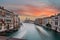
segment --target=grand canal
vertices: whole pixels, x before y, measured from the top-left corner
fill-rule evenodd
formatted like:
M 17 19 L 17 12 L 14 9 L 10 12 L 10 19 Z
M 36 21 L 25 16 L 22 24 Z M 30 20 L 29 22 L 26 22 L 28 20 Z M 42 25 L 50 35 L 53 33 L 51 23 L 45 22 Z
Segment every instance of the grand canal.
M 36 24 L 27 23 L 23 23 L 23 24 L 20 29 L 16 32 L 12 34 L 8 34 L 9 36 L 7 37 L 17 38 L 30 40 L 60 40 L 60 33 L 58 33 L 54 31 L 44 28 L 40 26 L 34 25 Z M 36 27 L 40 28 L 39 29 L 39 32 L 38 29 Z

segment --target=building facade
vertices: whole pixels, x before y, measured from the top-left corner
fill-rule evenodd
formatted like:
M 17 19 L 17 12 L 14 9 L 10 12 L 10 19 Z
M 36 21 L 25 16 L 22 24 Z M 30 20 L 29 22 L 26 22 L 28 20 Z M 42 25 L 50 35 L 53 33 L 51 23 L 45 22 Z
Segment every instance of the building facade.
M 34 24 L 37 24 L 38 22 L 38 24 L 43 26 L 46 27 L 48 27 L 45 25 L 49 24 L 51 27 L 49 28 L 58 32 L 60 32 L 60 14 L 59 14 L 52 16 L 43 18 L 39 18 L 43 20 L 36 19 L 38 20 L 34 21 L 37 23 Z M 40 20 L 41 22 L 43 24 L 40 24 Z
M 16 24 L 18 23 L 18 25 L 20 21 L 17 14 L 17 17 L 13 12 L 9 11 L 6 9 L 3 8 L 5 7 L 0 7 L 0 32 L 2 32 L 7 30 L 10 31 L 8 30 L 13 30 L 15 26 L 14 23 Z M 17 22 L 15 21 L 15 23 L 14 20 L 17 20 L 19 22 Z M 16 27 L 18 27 L 17 25 Z

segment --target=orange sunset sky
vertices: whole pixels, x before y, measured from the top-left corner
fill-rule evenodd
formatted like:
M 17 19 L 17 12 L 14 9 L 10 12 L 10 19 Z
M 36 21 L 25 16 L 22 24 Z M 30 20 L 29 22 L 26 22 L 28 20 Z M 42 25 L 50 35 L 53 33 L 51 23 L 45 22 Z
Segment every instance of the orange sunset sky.
M 26 15 L 39 17 L 46 17 L 60 13 L 60 8 L 59 4 L 60 6 L 59 2 L 60 4 L 59 0 L 2 0 L 4 1 L 0 0 L 0 5 L 5 7 L 7 9 L 17 13 L 17 14 L 22 15 Z
M 41 7 L 37 7 L 30 5 L 25 5 L 21 7 L 19 8 L 21 9 L 14 11 L 17 12 L 19 14 L 24 15 L 37 16 L 43 17 L 44 16 L 49 16 L 54 15 L 59 13 L 59 10 L 58 10 L 51 6 L 45 7 L 43 7 L 39 8 Z

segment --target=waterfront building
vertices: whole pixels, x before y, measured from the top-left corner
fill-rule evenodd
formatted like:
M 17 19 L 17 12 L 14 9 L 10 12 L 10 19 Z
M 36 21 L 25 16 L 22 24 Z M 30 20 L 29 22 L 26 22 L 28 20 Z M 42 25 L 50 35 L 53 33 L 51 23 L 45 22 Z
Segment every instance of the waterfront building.
M 57 31 L 58 23 L 58 16 L 56 14 L 55 16 L 51 16 L 52 21 L 52 25 L 51 23 L 52 26 L 52 29 L 56 31 Z
M 20 20 L 18 16 L 18 14 L 14 14 L 14 19 L 13 17 L 14 22 L 13 20 L 14 30 L 17 30 L 20 26 Z
M 56 14 L 49 17 L 39 18 L 35 19 L 34 23 L 38 25 L 41 25 L 47 28 L 47 24 L 49 24 L 48 27 L 50 24 L 50 29 L 54 30 L 58 32 L 60 32 L 60 14 L 59 12 L 56 16 Z
M 56 31 L 60 32 L 60 15 L 58 14 L 59 15 L 51 16 L 52 22 L 52 23 L 51 26 L 52 24 L 52 29 Z
M 18 15 L 16 15 L 16 14 L 10 11 L 8 11 L 7 9 L 4 9 L 4 7 L 0 7 L 0 32 L 6 31 L 7 30 L 7 31 L 13 30 L 16 25 L 16 27 L 20 26 L 20 25 L 18 25 L 20 23 L 20 19 L 19 18 Z M 15 21 L 14 20 L 15 20 Z M 15 24 L 15 25 L 14 25 Z M 18 25 L 18 26 L 17 26 Z
M 34 24 L 38 25 L 42 25 L 42 18 L 37 18 L 36 20 L 35 18 Z
M 42 25 L 46 27 L 47 24 L 50 24 L 51 26 L 51 21 L 52 21 L 50 17 L 44 17 L 46 18 L 42 18 Z
M 57 31 L 60 32 L 60 12 L 57 16 L 58 18 L 57 19 L 59 20 L 55 20 L 58 22 L 55 24 L 59 25 L 57 27 Z
M 49 23 L 51 25 L 51 29 L 56 31 L 55 31 L 60 32 L 60 14 L 57 14 L 58 15 L 50 16 L 50 17 L 45 17 L 45 18 L 42 18 L 42 24 L 40 25 L 47 27 L 46 24 L 48 24 Z M 40 19 L 38 22 L 35 22 L 40 24 L 39 21 L 41 21 Z M 41 18 L 40 18 L 41 19 Z
M 43 20 L 42 25 L 46 27 L 46 25 L 48 22 L 48 18 L 47 17 L 43 18 L 42 22 Z
M 57 15 L 54 16 L 42 18 L 42 26 L 48 27 L 46 25 L 48 24 L 52 26 L 49 28 L 57 31 L 58 23 L 58 19 L 59 19 Z

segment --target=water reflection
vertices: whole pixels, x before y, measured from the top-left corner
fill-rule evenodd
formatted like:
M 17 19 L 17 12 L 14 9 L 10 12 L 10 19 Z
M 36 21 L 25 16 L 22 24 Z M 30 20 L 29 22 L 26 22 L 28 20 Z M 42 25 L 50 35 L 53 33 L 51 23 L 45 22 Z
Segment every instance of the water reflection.
M 60 40 L 60 33 L 55 32 L 51 30 L 44 28 L 43 27 L 32 24 L 28 23 L 23 23 L 22 27 L 19 29 L 20 30 L 10 35 L 9 37 L 17 38 L 21 38 L 29 40 Z M 38 27 L 39 29 L 40 30 L 37 29 Z M 36 29 L 36 27 L 37 27 L 37 28 Z

